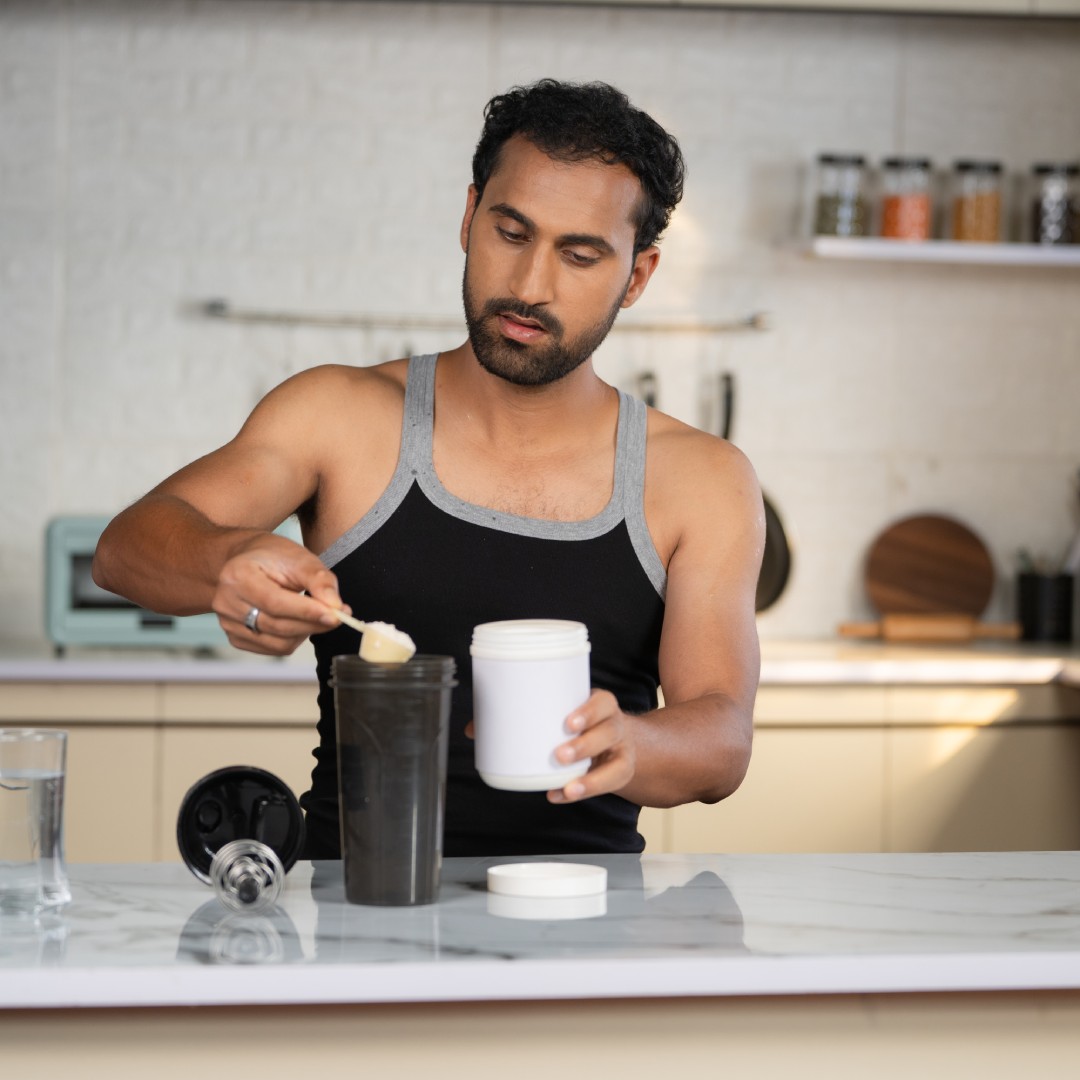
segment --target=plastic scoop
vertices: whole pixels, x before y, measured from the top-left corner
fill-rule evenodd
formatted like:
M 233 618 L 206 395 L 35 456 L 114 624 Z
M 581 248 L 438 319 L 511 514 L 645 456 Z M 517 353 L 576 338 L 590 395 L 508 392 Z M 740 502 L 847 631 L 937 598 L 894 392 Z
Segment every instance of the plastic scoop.
M 380 663 L 402 663 L 408 661 L 416 652 L 416 647 L 410 636 L 391 624 L 380 622 L 363 622 L 340 610 L 331 608 L 338 619 L 346 625 L 360 632 L 362 636 L 359 652 L 360 657 L 366 661 Z

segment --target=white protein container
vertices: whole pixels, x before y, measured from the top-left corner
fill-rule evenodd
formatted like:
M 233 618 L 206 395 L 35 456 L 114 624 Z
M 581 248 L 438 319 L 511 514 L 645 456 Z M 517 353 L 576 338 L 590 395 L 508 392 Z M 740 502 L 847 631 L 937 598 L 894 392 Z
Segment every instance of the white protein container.
M 476 765 L 482 779 L 493 788 L 514 791 L 543 791 L 559 788 L 589 770 L 589 758 L 565 765 L 555 759 L 554 749 L 574 736 L 565 727 L 565 719 L 574 709 L 584 704 L 590 695 L 589 643 L 586 625 L 572 621 L 539 619 L 499 621 L 475 626 L 470 651 L 472 659 Z

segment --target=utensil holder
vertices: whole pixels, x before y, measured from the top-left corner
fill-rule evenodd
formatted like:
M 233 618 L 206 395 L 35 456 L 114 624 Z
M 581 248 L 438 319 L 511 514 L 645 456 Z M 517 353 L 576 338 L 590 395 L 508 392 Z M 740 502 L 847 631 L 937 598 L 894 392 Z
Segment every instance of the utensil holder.
M 1025 641 L 1068 643 L 1072 640 L 1073 576 L 1069 574 L 1056 574 L 1020 573 L 1017 580 L 1017 604 L 1018 618 L 1021 625 L 1021 639 Z

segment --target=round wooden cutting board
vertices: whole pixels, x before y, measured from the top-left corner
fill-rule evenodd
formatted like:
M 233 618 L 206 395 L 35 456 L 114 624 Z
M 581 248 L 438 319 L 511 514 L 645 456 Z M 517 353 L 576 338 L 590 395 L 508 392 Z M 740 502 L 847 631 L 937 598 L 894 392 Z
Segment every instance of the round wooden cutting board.
M 978 618 L 984 611 L 991 597 L 995 576 L 991 557 L 983 541 L 965 525 L 949 517 L 928 514 L 909 517 L 890 525 L 874 541 L 867 556 L 864 579 L 869 598 L 880 614 L 963 614 Z

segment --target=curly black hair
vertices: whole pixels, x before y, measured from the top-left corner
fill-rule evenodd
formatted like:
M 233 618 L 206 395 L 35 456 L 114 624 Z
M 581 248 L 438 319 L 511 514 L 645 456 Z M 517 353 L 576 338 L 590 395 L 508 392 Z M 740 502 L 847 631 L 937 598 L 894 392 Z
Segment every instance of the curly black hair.
M 485 123 L 472 160 L 473 181 L 480 196 L 498 164 L 503 144 L 518 133 L 555 160 L 568 161 L 599 160 L 605 164 L 623 164 L 637 177 L 644 191 L 636 212 L 634 255 L 655 243 L 668 225 L 672 212 L 682 196 L 686 168 L 677 140 L 648 115 L 632 105 L 625 94 L 604 82 L 569 83 L 547 78 L 526 87 L 518 86 L 492 98 L 484 108 Z

